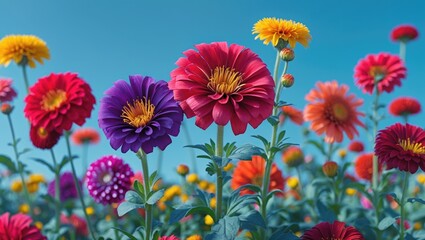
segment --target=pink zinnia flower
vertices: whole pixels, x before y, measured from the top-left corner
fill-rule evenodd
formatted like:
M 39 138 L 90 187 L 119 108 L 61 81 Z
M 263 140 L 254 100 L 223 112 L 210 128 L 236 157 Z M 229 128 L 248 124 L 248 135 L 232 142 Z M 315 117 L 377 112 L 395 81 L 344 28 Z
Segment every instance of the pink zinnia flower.
M 405 41 L 405 42 L 416 39 L 418 36 L 418 32 L 417 28 L 411 25 L 399 25 L 392 30 L 391 35 L 391 39 L 394 41 Z
M 43 240 L 48 239 L 42 235 L 38 228 L 32 225 L 32 220 L 29 216 L 22 214 L 16 214 L 11 217 L 9 211 L 0 216 L 0 240 L 13 240 L 24 239 L 39 240 Z
M 159 239 L 157 240 L 181 240 L 179 238 L 173 235 L 169 235 L 171 236 L 163 236 L 159 237 Z
M 387 169 L 399 168 L 399 170 L 414 173 L 420 168 L 425 172 L 425 130 L 419 127 L 408 124 L 404 125 L 397 123 L 382 130 L 380 130 L 376 138 L 375 145 L 375 154 L 380 162 L 387 165 Z
M 169 86 L 174 92 L 175 99 L 180 102 L 180 105 L 188 118 L 196 116 L 196 126 L 206 130 L 213 122 L 223 126 L 230 122 L 234 135 L 245 133 L 248 123 L 254 128 L 259 126 L 272 112 L 275 97 L 273 80 L 265 64 L 254 52 L 242 46 L 234 44 L 228 46 L 226 42 L 216 42 L 209 44 L 199 44 L 195 46 L 196 50 L 191 49 L 184 52 L 185 57 L 181 58 L 176 62 L 178 68 L 172 71 Z
M 413 115 L 419 113 L 421 110 L 421 105 L 419 101 L 414 98 L 408 97 L 400 97 L 396 99 L 395 99 L 390 103 L 389 107 L 389 111 L 392 115 L 397 116 L 402 116 Z
M 378 92 L 381 93 L 385 91 L 389 93 L 393 91 L 395 85 L 401 86 L 401 79 L 406 78 L 406 68 L 404 64 L 399 56 L 386 53 L 379 53 L 381 54 L 371 55 L 373 54 L 368 55 L 363 59 L 359 61 L 355 68 L 355 72 L 354 76 L 355 80 L 355 84 L 366 93 L 372 94 L 374 92 L 375 82 L 378 86 Z
M 0 79 L 0 102 L 8 102 L 13 100 L 13 98 L 17 96 L 17 95 L 16 91 L 12 88 L 12 80 L 10 79 Z

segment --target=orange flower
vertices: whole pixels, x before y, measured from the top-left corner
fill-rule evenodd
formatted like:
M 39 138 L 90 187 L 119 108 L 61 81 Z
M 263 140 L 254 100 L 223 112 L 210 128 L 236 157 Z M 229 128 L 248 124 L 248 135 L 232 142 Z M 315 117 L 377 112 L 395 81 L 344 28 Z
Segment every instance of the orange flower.
M 358 177 L 362 179 L 370 181 L 372 180 L 373 170 L 373 153 L 366 153 L 359 155 L 356 159 L 354 165 L 355 167 L 355 171 Z M 382 168 L 382 164 L 379 164 L 378 171 L 381 172 Z
M 248 184 L 252 184 L 261 187 L 264 173 L 265 169 L 265 159 L 259 156 L 253 156 L 251 161 L 239 161 L 235 169 L 231 184 L 232 189 L 236 189 L 244 185 Z M 270 178 L 269 191 L 276 189 L 283 190 L 285 183 L 281 170 L 278 169 L 275 163 L 273 163 Z M 241 195 L 249 194 L 253 194 L 253 191 L 246 189 L 240 191 Z
M 298 125 L 302 125 L 304 121 L 302 111 L 299 110 L 291 106 L 284 106 L 280 109 L 282 110 L 282 114 L 280 118 L 280 122 L 282 123 L 288 118 L 294 123 Z
M 89 128 L 81 128 L 77 130 L 72 134 L 71 138 L 74 144 L 79 145 L 81 145 L 85 143 L 91 144 L 95 144 L 99 142 L 100 138 L 99 134 L 95 129 Z
M 359 120 L 358 116 L 364 116 L 364 113 L 358 112 L 356 108 L 363 104 L 363 100 L 357 98 L 352 94 L 347 95 L 349 88 L 347 85 L 343 84 L 339 85 L 336 81 L 331 81 L 329 82 L 318 82 L 316 85 L 317 88 L 312 90 L 307 94 L 306 99 L 309 103 L 304 110 L 304 119 L 311 122 L 310 128 L 318 134 L 320 135 L 325 134 L 325 141 L 330 143 L 337 142 L 342 142 L 344 131 L 350 140 L 359 133 L 356 128 L 356 125 L 364 127 L 365 125 Z

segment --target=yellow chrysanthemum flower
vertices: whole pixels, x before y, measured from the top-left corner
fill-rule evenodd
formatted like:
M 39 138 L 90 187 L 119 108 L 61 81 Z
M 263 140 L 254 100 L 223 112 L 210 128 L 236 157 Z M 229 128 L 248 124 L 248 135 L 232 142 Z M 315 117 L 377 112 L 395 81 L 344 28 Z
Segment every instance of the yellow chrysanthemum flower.
M 205 190 L 210 193 L 215 193 L 216 191 L 216 185 L 213 183 L 209 183 L 208 188 Z
M 350 196 L 354 196 L 357 192 L 357 190 L 353 188 L 347 188 L 346 190 L 346 194 Z
M 9 35 L 0 40 L 0 65 L 8 66 L 12 60 L 19 64 L 28 64 L 31 68 L 35 68 L 35 61 L 40 62 L 38 63 L 43 64 L 43 59 L 50 59 L 50 54 L 46 44 L 44 41 L 37 37 L 32 35 Z
M 209 182 L 205 180 L 201 180 L 198 182 L 198 186 L 201 190 L 205 190 L 205 192 L 208 188 L 209 184 Z
M 200 235 L 192 235 L 187 238 L 185 239 L 188 240 L 202 240 L 202 236 Z
M 425 185 L 425 174 L 423 173 L 421 173 L 417 175 L 417 182 L 420 184 Z
M 182 190 L 180 186 L 176 185 L 174 185 L 168 188 L 164 191 L 164 194 L 161 200 L 164 201 L 171 201 L 174 197 L 182 194 Z
M 206 215 L 204 219 L 204 223 L 209 226 L 213 225 L 214 224 L 214 220 L 213 219 L 210 215 Z
M 254 38 L 257 39 L 263 40 L 264 45 L 268 45 L 270 42 L 276 47 L 281 39 L 286 42 L 288 42 L 293 49 L 298 41 L 301 44 L 305 47 L 307 47 L 311 38 L 310 31 L 304 24 L 290 20 L 286 20 L 274 18 L 264 18 L 255 23 L 252 32 L 254 34 L 259 34 Z
M 18 180 L 14 180 L 14 182 L 13 180 L 10 187 L 13 192 L 21 192 L 23 188 L 23 186 L 22 181 Z
M 41 174 L 30 174 L 28 178 L 28 182 L 33 183 L 46 183 L 46 181 L 43 175 Z
M 186 179 L 188 183 L 194 183 L 198 182 L 199 179 L 197 174 L 193 173 L 188 175 L 187 175 Z
M 27 204 L 22 204 L 19 206 L 19 210 L 17 210 L 21 213 L 25 214 L 29 213 L 30 209 L 30 206 Z
M 27 182 L 26 185 L 27 189 L 29 193 L 34 193 L 38 191 L 39 189 L 39 184 L 37 183 L 31 182 Z
M 287 185 L 292 189 L 296 189 L 298 187 L 299 183 L 299 181 L 297 177 L 289 177 L 287 180 Z

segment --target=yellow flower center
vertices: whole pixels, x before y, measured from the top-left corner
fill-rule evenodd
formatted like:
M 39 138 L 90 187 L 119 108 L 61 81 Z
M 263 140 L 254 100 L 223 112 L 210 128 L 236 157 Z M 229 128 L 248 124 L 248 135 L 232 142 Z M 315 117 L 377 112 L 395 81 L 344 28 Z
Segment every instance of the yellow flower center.
M 146 126 L 147 123 L 153 118 L 154 114 L 155 106 L 151 104 L 150 100 L 146 100 L 145 98 L 142 100 L 136 100 L 132 103 L 134 104 L 127 103 L 127 105 L 123 107 L 121 117 L 122 117 L 124 122 L 127 123 L 132 126 L 137 128 Z
M 43 110 L 45 110 L 49 111 L 57 109 L 62 103 L 66 101 L 67 97 L 67 96 L 66 92 L 60 89 L 56 89 L 58 90 L 52 90 L 48 92 L 42 97 L 42 101 L 41 103 Z
M 227 67 L 227 68 L 223 66 L 221 67 L 216 67 L 213 71 L 209 80 L 208 87 L 209 88 L 214 91 L 218 93 L 226 94 L 230 94 L 235 92 L 239 90 L 241 88 L 242 84 L 240 84 L 242 80 L 241 73 Z
M 386 76 L 387 72 L 385 67 L 381 66 L 372 66 L 370 69 L 370 75 L 374 77 L 375 81 L 379 82 L 380 81 Z
M 403 150 L 407 151 L 409 150 L 416 154 L 425 154 L 425 146 L 422 145 L 422 143 L 418 143 L 413 141 L 411 142 L 410 138 L 406 139 L 399 139 L 399 141 L 398 145 L 400 145 L 403 149 Z
M 348 113 L 347 109 L 343 104 L 339 103 L 334 103 L 332 107 L 333 115 L 337 120 L 342 121 L 346 120 L 348 117 Z
M 45 138 L 48 136 L 48 133 L 45 128 L 41 127 L 40 126 L 37 130 L 38 136 L 44 139 Z

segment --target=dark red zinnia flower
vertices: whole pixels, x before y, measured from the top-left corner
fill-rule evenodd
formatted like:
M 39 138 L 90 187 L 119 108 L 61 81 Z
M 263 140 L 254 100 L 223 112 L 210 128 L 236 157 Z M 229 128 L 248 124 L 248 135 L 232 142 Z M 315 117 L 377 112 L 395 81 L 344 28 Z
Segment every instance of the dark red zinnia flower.
M 365 239 L 361 233 L 355 228 L 351 226 L 346 227 L 344 222 L 334 221 L 333 223 L 325 222 L 320 223 L 316 225 L 311 229 L 305 232 L 301 239 L 304 240 L 363 240 Z
M 418 36 L 418 32 L 417 28 L 411 25 L 400 25 L 396 27 L 391 31 L 391 40 L 396 41 L 408 41 L 416 39 Z
M 61 135 L 61 134 L 55 131 L 47 131 L 45 128 L 31 125 L 30 130 L 30 139 L 34 146 L 41 149 L 50 149 L 57 144 Z
M 365 93 L 372 94 L 375 90 L 375 82 L 377 85 L 379 93 L 386 92 L 391 93 L 395 86 L 401 86 L 401 80 L 406 77 L 406 68 L 403 62 L 399 56 L 386 53 L 380 53 L 378 54 L 372 54 L 368 55 L 363 59 L 361 59 L 355 67 L 354 72 L 355 84 Z
M 82 126 L 85 122 L 86 118 L 90 117 L 93 106 L 95 103 L 95 99 L 91 92 L 90 86 L 75 73 L 62 73 L 56 74 L 52 73 L 51 75 L 39 79 L 29 90 L 29 94 L 25 99 L 26 105 L 24 111 L 25 115 L 33 125 L 43 127 L 47 132 L 55 131 L 61 134 L 63 130 L 69 131 L 73 123 Z
M 414 98 L 408 97 L 400 97 L 396 99 L 395 99 L 390 103 L 389 107 L 389 111 L 392 115 L 397 116 L 404 116 L 416 114 L 420 112 L 421 110 L 421 105 L 419 101 Z
M 402 171 L 406 171 L 413 174 L 420 168 L 425 172 L 425 130 L 419 127 L 408 124 L 405 125 L 397 123 L 382 130 L 380 130 L 376 138 L 375 145 L 375 154 L 380 162 L 386 165 L 387 169 L 397 168 Z
M 43 240 L 48 239 L 42 235 L 38 228 L 32 224 L 32 220 L 29 216 L 22 214 L 16 214 L 11 217 L 9 211 L 0 216 L 0 240 L 13 240 L 24 239 L 39 240 Z
M 175 98 L 179 103 L 188 118 L 196 116 L 195 124 L 202 129 L 206 129 L 213 123 L 224 126 L 230 122 L 233 133 L 237 135 L 245 132 L 248 124 L 256 128 L 272 113 L 275 95 L 274 88 L 274 82 L 266 65 L 257 55 L 249 49 L 236 44 L 229 45 L 225 42 L 217 42 L 209 44 L 199 44 L 195 46 L 196 50 L 191 49 L 184 52 L 185 57 L 180 58 L 176 63 L 179 67 L 172 71 L 169 86 L 173 90 Z
M 360 178 L 366 180 L 371 181 L 373 173 L 373 153 L 366 153 L 359 155 L 356 159 L 354 164 L 356 175 Z M 380 173 L 382 170 L 382 164 L 378 164 L 378 172 Z
M 364 144 L 361 142 L 356 140 L 352 140 L 354 141 L 351 141 L 348 147 L 348 150 L 352 152 L 360 152 L 364 151 Z

